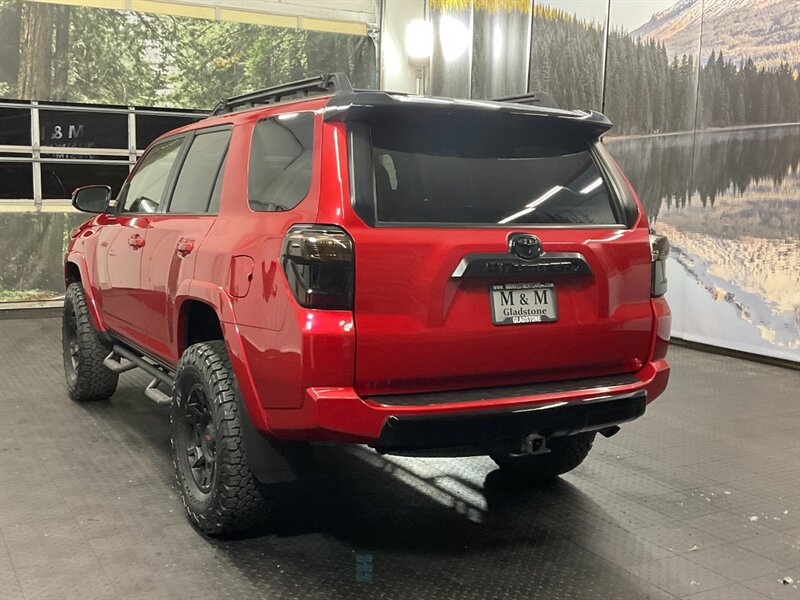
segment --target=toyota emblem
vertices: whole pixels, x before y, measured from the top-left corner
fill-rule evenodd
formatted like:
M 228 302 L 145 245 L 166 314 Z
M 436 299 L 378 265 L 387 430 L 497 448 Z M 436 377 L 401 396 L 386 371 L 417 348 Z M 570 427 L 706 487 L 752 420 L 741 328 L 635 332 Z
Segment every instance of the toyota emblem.
M 524 233 L 517 233 L 511 235 L 509 239 L 509 251 L 512 253 L 525 260 L 531 260 L 539 257 L 544 253 L 542 244 L 539 238 L 533 235 Z

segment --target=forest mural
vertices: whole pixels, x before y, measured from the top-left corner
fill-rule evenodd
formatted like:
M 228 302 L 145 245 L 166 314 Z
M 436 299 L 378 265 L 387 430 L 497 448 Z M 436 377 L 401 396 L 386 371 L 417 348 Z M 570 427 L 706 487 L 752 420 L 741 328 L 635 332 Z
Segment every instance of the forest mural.
M 616 125 L 605 140 L 637 190 L 647 210 L 651 226 L 671 238 L 672 250 L 669 271 L 674 334 L 678 337 L 796 361 L 800 360 L 800 71 L 800 16 L 793 1 L 756 2 L 752 0 L 690 0 L 645 3 L 659 8 L 636 24 L 623 4 L 610 0 L 606 19 L 599 11 L 588 15 L 587 3 L 553 0 L 533 6 L 534 36 L 531 55 L 531 89 L 549 89 L 562 106 L 602 109 Z M 605 59 L 602 90 L 598 92 L 592 70 Z
M 371 37 L 136 12 L 17 0 L 0 0 L 0 98 L 149 107 L 168 107 L 207 110 L 225 97 L 334 70 L 347 72 L 355 85 L 364 88 L 377 87 L 376 49 Z M 0 301 L 47 298 L 63 293 L 62 256 L 69 233 L 86 215 L 62 209 L 38 212 L 20 212 L 0 200 Z M 50 145 L 76 145 L 127 148 L 127 115 L 101 116 L 83 113 L 68 119 L 61 113 L 40 111 L 41 136 Z M 45 199 L 67 197 L 73 186 L 106 182 L 116 189 L 128 172 L 126 161 L 119 166 L 62 164 L 42 166 L 42 194 Z M 0 102 L 0 144 L 29 144 L 30 115 L 3 108 Z M 22 177 L 31 190 L 31 164 L 0 163 L 0 198 L 25 198 L 14 194 Z M 144 117 L 137 121 L 138 136 L 150 139 L 176 125 L 174 119 L 158 131 L 151 116 L 148 135 L 143 134 Z M 75 184 L 69 174 L 80 170 L 86 181 Z M 66 137 L 80 131 L 80 143 Z
M 609 32 L 605 97 L 606 113 L 615 124 L 614 135 L 682 131 L 694 129 L 695 95 L 698 75 L 697 54 L 669 55 L 665 43 L 654 38 L 642 39 L 618 27 Z M 800 122 L 800 80 L 797 76 L 798 65 L 782 59 L 774 68 L 755 63 L 751 57 L 735 59 L 726 57 L 724 49 L 712 47 L 699 69 L 699 78 L 702 95 L 697 107 L 699 125 L 703 127 L 726 127 L 734 125 L 789 122 Z M 543 4 L 536 4 L 533 9 L 533 29 L 536 34 L 532 41 L 531 90 L 548 90 L 565 107 L 602 109 L 601 81 L 597 77 L 603 67 L 604 24 L 580 19 L 577 15 Z
M 0 0 L 0 97 L 8 98 L 191 108 L 210 108 L 220 99 L 244 92 L 333 70 L 346 71 L 359 87 L 376 87 L 377 75 L 374 45 L 370 37 L 135 12 L 12 0 Z
M 633 183 L 647 211 L 651 227 L 668 235 L 672 245 L 669 298 L 673 311 L 673 333 L 678 337 L 800 362 L 800 62 L 800 14 L 795 0 L 644 0 L 636 3 L 612 0 L 428 0 L 438 37 L 430 75 L 433 93 L 478 98 L 497 97 L 496 81 L 503 81 L 506 93 L 545 90 L 564 108 L 596 109 L 608 115 L 615 126 L 604 140 Z M 518 43 L 516 53 L 530 51 L 526 82 L 514 61 L 505 66 L 501 58 L 511 50 L 497 43 L 497 29 L 511 28 L 508 38 L 519 39 L 526 18 L 530 23 L 528 45 Z M 472 25 L 472 53 L 448 57 L 446 45 L 456 24 Z

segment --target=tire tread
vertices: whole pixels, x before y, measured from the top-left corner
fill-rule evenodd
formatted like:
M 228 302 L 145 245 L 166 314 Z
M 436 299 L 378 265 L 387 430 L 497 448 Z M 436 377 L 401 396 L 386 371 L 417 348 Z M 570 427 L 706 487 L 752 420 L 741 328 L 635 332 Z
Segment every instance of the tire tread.
M 119 375 L 106 367 L 103 362 L 110 350 L 99 337 L 91 321 L 83 289 L 80 283 L 75 282 L 69 285 L 66 291 L 64 309 L 66 311 L 71 309 L 75 311 L 79 348 L 79 363 L 74 381 L 67 380 L 69 396 L 77 402 L 84 402 L 108 399 L 115 392 L 118 382 Z M 64 361 L 66 370 L 72 367 L 66 362 L 70 360 L 65 349 Z

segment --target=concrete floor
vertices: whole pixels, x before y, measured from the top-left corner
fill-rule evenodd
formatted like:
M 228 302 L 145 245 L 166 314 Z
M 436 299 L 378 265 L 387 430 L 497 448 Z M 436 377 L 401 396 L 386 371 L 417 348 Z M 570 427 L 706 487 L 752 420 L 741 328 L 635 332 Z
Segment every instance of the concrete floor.
M 611 440 L 599 439 L 586 463 L 557 483 L 543 487 L 516 486 L 504 480 L 489 459 L 414 459 L 381 457 L 366 448 L 322 448 L 318 452 L 324 474 L 276 512 L 264 529 L 220 542 L 202 538 L 187 523 L 172 477 L 166 411 L 143 398 L 144 375 L 125 374 L 112 401 L 77 406 L 66 397 L 61 363 L 58 319 L 0 320 L 0 599 L 122 598 L 179 600 L 185 598 L 466 598 L 619 599 L 664 598 L 719 599 L 800 598 L 800 372 L 673 347 L 671 388 L 644 415 Z

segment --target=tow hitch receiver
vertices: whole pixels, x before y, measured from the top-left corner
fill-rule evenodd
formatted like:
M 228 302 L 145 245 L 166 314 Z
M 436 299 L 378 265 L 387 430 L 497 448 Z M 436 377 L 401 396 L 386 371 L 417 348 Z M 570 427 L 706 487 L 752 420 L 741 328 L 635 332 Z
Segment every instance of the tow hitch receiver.
M 532 433 L 524 437 L 520 445 L 518 453 L 513 453 L 512 456 L 535 455 L 545 454 L 550 452 L 546 445 L 546 438 L 536 433 Z

